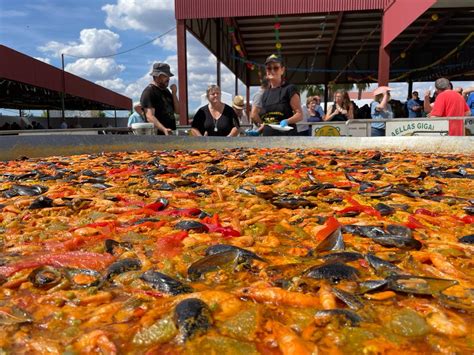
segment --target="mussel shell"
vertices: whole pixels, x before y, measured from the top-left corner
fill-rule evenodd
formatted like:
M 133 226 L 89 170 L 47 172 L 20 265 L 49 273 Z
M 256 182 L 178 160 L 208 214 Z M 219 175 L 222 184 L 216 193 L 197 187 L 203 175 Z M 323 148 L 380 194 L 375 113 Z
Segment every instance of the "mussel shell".
M 342 318 L 352 326 L 358 326 L 362 319 L 359 315 L 352 311 L 344 309 L 332 309 L 328 310 L 318 310 L 315 314 L 315 318 L 340 317 Z
M 162 197 L 158 198 L 155 202 L 157 203 L 161 203 L 163 206 L 159 208 L 159 211 L 164 210 L 167 206 L 168 208 L 169 202 L 169 200 L 168 199 L 164 197 Z
M 358 270 L 353 267 L 347 265 L 339 262 L 329 263 L 318 266 L 312 267 L 306 271 L 306 276 L 317 279 L 324 279 L 328 280 L 333 283 L 337 283 L 342 280 L 348 280 L 353 281 L 357 280 L 360 274 Z
M 350 308 L 354 310 L 358 310 L 363 308 L 364 304 L 359 296 L 352 294 L 337 288 L 332 288 L 332 291 L 337 298 L 343 302 Z
M 374 268 L 377 274 L 377 275 L 385 277 L 391 275 L 397 274 L 401 274 L 403 271 L 399 268 L 391 263 L 380 258 L 372 254 L 367 254 L 366 259 L 368 262 L 370 266 Z
M 112 276 L 124 273 L 125 272 L 139 270 L 141 269 L 142 265 L 141 261 L 138 259 L 129 258 L 125 258 L 116 261 L 113 263 L 107 268 L 106 279 L 110 279 Z
M 327 263 L 340 262 L 342 263 L 354 261 L 359 259 L 363 259 L 364 257 L 361 253 L 353 252 L 335 252 L 337 253 L 333 253 L 325 255 L 320 258 L 323 260 Z
M 203 258 L 198 260 L 189 266 L 187 273 L 190 280 L 196 280 L 200 278 L 205 273 L 217 270 L 236 266 L 240 263 L 248 263 L 248 259 L 241 256 L 239 252 L 235 250 L 231 250 L 223 252 L 216 254 L 208 255 Z
M 197 334 L 202 334 L 208 331 L 212 324 L 212 313 L 208 305 L 199 299 L 195 298 L 190 298 L 182 301 L 177 305 L 174 311 L 173 319 L 177 328 L 178 328 L 180 335 L 180 341 L 183 342 Z
M 410 250 L 414 250 L 412 249 L 418 250 L 422 248 L 422 243 L 417 240 L 413 238 L 409 238 L 401 236 L 393 235 L 385 235 L 387 236 L 377 238 L 373 238 L 373 241 L 383 246 L 388 247 L 395 247 L 401 249 Z
M 102 283 L 102 275 L 98 272 L 94 270 L 85 269 L 67 268 L 65 272 L 67 278 L 71 284 L 71 288 L 75 289 L 79 289 L 100 286 Z M 75 281 L 75 276 L 79 274 L 89 276 L 93 278 L 91 282 L 82 284 Z
M 438 300 L 441 304 L 448 307 L 458 309 L 470 313 L 474 313 L 474 289 L 465 289 L 463 297 L 448 295 L 442 292 L 434 295 Z
M 394 235 L 400 236 L 408 238 L 412 238 L 412 233 L 411 229 L 405 226 L 401 225 L 389 224 L 391 225 L 386 226 L 386 229 L 389 234 Z
M 468 244 L 474 244 L 474 234 L 470 234 L 472 235 L 467 235 L 462 237 L 458 239 L 458 242 Z
M 133 245 L 131 243 L 127 242 L 118 242 L 112 239 L 107 239 L 104 241 L 105 251 L 108 253 L 114 255 L 114 250 L 120 247 L 129 250 L 133 249 Z
M 459 283 L 458 281 L 454 280 L 425 277 L 406 275 L 393 275 L 388 278 L 388 286 L 391 290 L 401 292 L 412 294 L 433 295 L 439 293 L 444 290 Z
M 203 224 L 197 221 L 191 220 L 186 220 L 178 222 L 175 226 L 175 228 L 183 230 L 193 230 L 197 232 L 204 232 L 208 231 L 208 228 Z
M 364 225 L 366 226 L 358 225 L 346 225 L 342 227 L 343 232 L 354 234 L 373 239 L 386 236 L 387 233 L 384 230 L 377 226 L 370 226 Z
M 362 294 L 370 292 L 378 291 L 384 288 L 388 283 L 388 281 L 384 279 L 379 279 L 381 280 L 367 280 L 359 283 L 358 285 L 358 289 L 357 294 Z
M 37 209 L 48 208 L 53 207 L 53 200 L 50 198 L 46 196 L 40 196 L 34 200 L 30 205 L 28 208 L 31 209 Z
M 194 194 L 201 197 L 206 196 L 212 195 L 211 194 L 215 191 L 208 189 L 198 189 L 194 191 Z
M 217 166 L 209 166 L 206 170 L 209 175 L 213 175 L 224 174 L 226 173 L 226 169 L 221 168 Z
M 189 293 L 193 292 L 193 288 L 165 274 L 153 270 L 149 270 L 141 275 L 140 279 L 151 285 L 155 289 L 161 292 L 172 295 L 177 295 L 182 294 Z
M 7 306 L 0 303 L 0 325 L 16 325 L 24 323 L 32 323 L 34 320 L 32 316 L 26 311 L 16 306 Z M 8 309 L 8 312 L 3 309 Z
M 248 250 L 231 245 L 225 244 L 217 244 L 209 247 L 205 250 L 205 255 L 212 255 L 230 251 L 234 251 L 238 252 L 241 256 L 249 259 L 253 259 L 262 261 L 266 261 L 265 260 L 256 254 Z
M 466 206 L 462 208 L 464 209 L 463 210 L 469 215 L 474 215 L 474 206 Z
M 342 234 L 341 229 L 339 226 L 333 233 L 323 240 L 317 245 L 315 250 L 318 252 L 321 252 L 333 250 L 344 250 L 345 248 L 344 240 Z
M 378 203 L 373 207 L 383 216 L 387 216 L 392 214 L 395 213 L 395 209 L 383 203 Z
M 60 283 L 64 276 L 60 269 L 55 268 L 50 266 L 42 266 L 35 269 L 29 274 L 28 279 L 36 288 L 48 289 Z
M 311 208 L 317 206 L 312 202 L 303 198 L 297 197 L 281 197 L 283 198 L 278 198 L 271 200 L 271 203 L 279 208 L 296 209 L 300 208 L 309 207 Z

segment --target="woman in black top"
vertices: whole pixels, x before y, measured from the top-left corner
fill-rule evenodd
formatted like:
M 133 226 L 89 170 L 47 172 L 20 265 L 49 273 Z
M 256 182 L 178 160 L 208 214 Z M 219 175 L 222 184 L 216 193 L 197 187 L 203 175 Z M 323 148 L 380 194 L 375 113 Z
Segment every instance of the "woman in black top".
M 195 136 L 227 136 L 231 137 L 239 135 L 239 125 L 237 116 L 232 108 L 221 101 L 221 91 L 218 85 L 212 85 L 208 87 L 206 94 L 209 104 L 200 108 L 196 113 L 193 119 L 192 125 L 191 134 Z
M 335 92 L 334 97 L 334 102 L 332 106 L 328 110 L 328 114 L 322 119 L 325 121 L 345 121 L 349 120 L 354 119 L 354 106 L 350 100 L 349 96 L 345 90 L 340 89 Z
M 285 68 L 282 58 L 272 53 L 265 61 L 266 69 L 266 78 L 268 79 L 270 86 L 263 94 L 262 99 L 261 108 L 257 108 L 258 111 L 254 118 L 255 123 L 260 124 L 265 124 L 263 131 L 263 136 L 277 136 L 296 135 L 296 123 L 302 120 L 302 112 L 299 92 L 295 85 L 287 83 L 283 78 L 285 72 Z M 288 126 L 294 129 L 285 131 L 274 129 L 268 124 L 277 124 L 283 129 Z

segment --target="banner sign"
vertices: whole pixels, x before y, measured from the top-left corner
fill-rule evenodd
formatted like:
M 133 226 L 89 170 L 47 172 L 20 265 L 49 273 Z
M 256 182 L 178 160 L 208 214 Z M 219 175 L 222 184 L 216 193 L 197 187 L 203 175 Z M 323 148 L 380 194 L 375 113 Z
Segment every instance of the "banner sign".
M 365 123 L 351 123 L 348 125 L 344 122 L 323 122 L 312 125 L 312 136 L 337 136 L 360 137 L 368 137 L 367 126 Z
M 415 121 L 411 122 L 407 121 L 398 121 L 394 120 L 386 123 L 386 136 L 447 136 L 449 131 L 449 121 Z

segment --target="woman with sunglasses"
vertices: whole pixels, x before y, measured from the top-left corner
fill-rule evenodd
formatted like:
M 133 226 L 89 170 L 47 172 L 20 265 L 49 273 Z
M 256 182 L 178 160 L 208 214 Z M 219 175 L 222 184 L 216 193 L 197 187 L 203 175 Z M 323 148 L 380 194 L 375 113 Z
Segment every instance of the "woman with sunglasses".
M 238 136 L 240 127 L 236 113 L 232 108 L 221 101 L 221 90 L 219 86 L 215 85 L 210 85 L 207 90 L 206 94 L 209 104 L 202 107 L 197 111 L 193 119 L 191 133 L 194 136 L 226 136 L 231 137 Z
M 272 54 L 265 60 L 266 72 L 266 77 L 269 83 L 269 88 L 263 93 L 261 107 L 258 107 L 253 121 L 257 124 L 265 124 L 262 132 L 263 136 L 279 136 L 296 135 L 296 123 L 302 120 L 302 112 L 299 92 L 296 86 L 288 83 L 284 80 L 285 68 L 282 58 L 278 55 Z M 273 129 L 269 124 L 276 125 Z M 289 126 L 294 129 L 288 129 Z

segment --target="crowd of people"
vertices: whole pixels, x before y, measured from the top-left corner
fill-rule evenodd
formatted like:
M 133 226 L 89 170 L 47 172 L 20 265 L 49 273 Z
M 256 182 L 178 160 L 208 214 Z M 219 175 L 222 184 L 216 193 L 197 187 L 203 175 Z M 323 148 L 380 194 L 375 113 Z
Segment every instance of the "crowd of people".
M 302 105 L 298 88 L 285 79 L 286 68 L 282 56 L 272 54 L 265 61 L 266 74 L 259 90 L 253 98 L 249 117 L 246 116 L 244 98 L 239 95 L 235 96 L 230 106 L 222 102 L 220 86 L 210 85 L 206 92 L 208 103 L 197 111 L 192 121 L 190 134 L 196 136 L 238 136 L 241 132 L 240 125 L 253 125 L 245 134 L 252 136 L 291 136 L 295 135 L 306 136 L 311 135 L 311 127 L 300 123 L 332 121 L 342 122 L 359 118 L 390 119 L 401 117 L 417 118 L 422 117 L 458 117 L 474 115 L 474 87 L 463 90 L 459 88 L 454 89 L 447 78 L 436 79 L 434 93 L 427 90 L 422 101 L 417 90 L 413 92 L 403 106 L 400 101 L 392 100 L 390 94 L 391 88 L 387 86 L 380 86 L 373 92 L 374 98 L 371 104 L 358 108 L 345 90 L 336 90 L 332 102 L 324 113 L 319 95 L 307 97 L 305 105 Z M 176 84 L 169 86 L 170 79 L 173 75 L 167 63 L 155 63 L 150 74 L 154 80 L 144 89 L 139 102 L 134 103 L 134 111 L 128 121 L 129 128 L 133 123 L 144 122 L 152 123 L 159 134 L 170 135 L 176 128 L 175 114 L 179 114 L 179 107 Z M 371 136 L 385 136 L 385 122 L 378 122 L 371 123 Z M 454 121 L 450 126 L 450 135 L 463 135 L 464 121 Z

